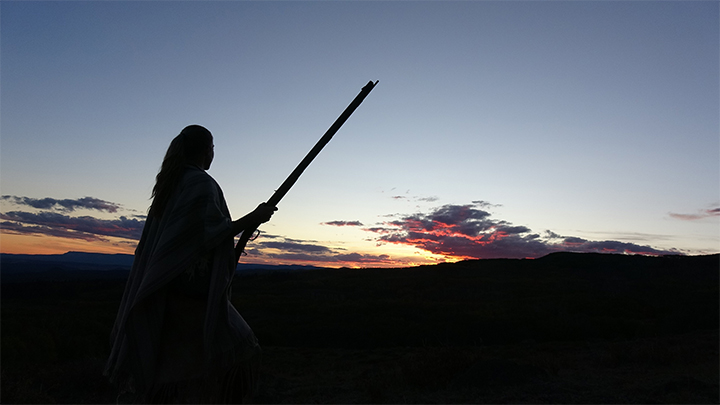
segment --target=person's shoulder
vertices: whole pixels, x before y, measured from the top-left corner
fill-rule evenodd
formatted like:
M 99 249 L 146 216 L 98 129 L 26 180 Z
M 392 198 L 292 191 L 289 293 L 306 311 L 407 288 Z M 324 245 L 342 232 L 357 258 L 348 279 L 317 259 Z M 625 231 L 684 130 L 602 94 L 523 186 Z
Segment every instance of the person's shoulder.
M 196 166 L 187 164 L 184 168 L 184 178 L 193 178 L 204 179 L 211 178 L 209 174 L 205 171 Z
M 213 188 L 217 187 L 216 181 L 205 171 L 195 166 L 189 165 L 185 167 L 185 172 L 183 176 L 183 182 L 186 187 L 194 187 L 192 188 L 200 187 L 205 188 L 203 187 Z

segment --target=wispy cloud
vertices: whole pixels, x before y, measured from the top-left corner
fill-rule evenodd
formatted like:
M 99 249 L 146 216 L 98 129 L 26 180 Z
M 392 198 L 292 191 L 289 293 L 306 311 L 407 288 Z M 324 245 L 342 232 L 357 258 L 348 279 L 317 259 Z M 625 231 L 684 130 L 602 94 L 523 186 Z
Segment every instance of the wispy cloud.
M 378 226 L 365 228 L 365 230 L 380 235 L 375 238 L 379 242 L 412 246 L 425 251 L 451 258 L 468 259 L 493 258 L 516 258 L 539 257 L 556 251 L 627 253 L 657 255 L 678 253 L 630 243 L 617 241 L 591 241 L 576 237 L 565 237 L 548 230 L 542 236 L 521 225 L 514 225 L 507 221 L 492 218 L 490 213 L 482 209 L 493 205 L 483 201 L 476 201 L 471 204 L 461 205 L 444 205 L 427 213 L 418 213 L 410 215 L 397 215 L 398 219 L 382 223 Z
M 408 190 L 405 195 L 394 195 L 390 196 L 391 199 L 400 200 L 404 200 L 418 202 L 435 202 L 439 200 L 440 199 L 436 196 L 430 196 L 426 197 L 414 196 L 409 195 L 409 190 Z
M 102 211 L 110 213 L 116 213 L 121 205 L 91 197 L 85 197 L 77 199 L 32 198 L 28 197 L 22 197 L 7 195 L 3 195 L 0 199 L 10 202 L 17 205 L 26 206 L 38 209 L 47 210 L 73 211 L 77 209 L 86 209 Z
M 594 234 L 601 238 L 610 238 L 614 240 L 637 242 L 644 241 L 657 241 L 661 240 L 666 241 L 670 241 L 674 239 L 674 235 L 665 234 L 618 231 L 606 231 L 602 232 L 598 231 L 583 231 L 584 234 Z
M 262 241 L 256 244 L 259 248 L 280 250 L 286 252 L 319 255 L 331 254 L 332 250 L 325 246 L 315 244 L 307 243 L 284 241 Z
M 248 255 L 253 259 L 259 259 L 263 261 L 299 264 L 327 265 L 364 266 L 374 266 L 394 264 L 398 264 L 397 260 L 393 261 L 389 255 L 383 254 L 378 255 L 349 252 L 341 248 L 331 248 L 320 244 L 316 241 L 308 241 L 286 238 L 280 236 L 263 234 L 248 250 Z M 268 242 L 262 239 L 270 239 Z
M 75 231 L 64 228 L 53 227 L 38 225 L 25 225 L 21 223 L 2 221 L 4 222 L 0 222 L 0 228 L 2 232 L 7 234 L 28 235 L 39 235 L 82 240 L 90 242 L 99 241 L 107 241 L 107 239 L 96 234 L 79 231 Z
M 669 214 L 672 218 L 689 221 L 701 220 L 702 219 L 720 216 L 720 208 L 713 208 L 707 209 L 698 210 L 698 212 L 694 214 L 690 214 L 670 213 Z
M 503 205 L 501 204 L 495 204 L 482 200 L 475 200 L 477 201 L 472 201 L 472 204 L 481 208 L 491 208 L 500 207 Z
M 363 226 L 363 224 L 359 221 L 328 221 L 330 222 L 325 222 L 321 224 L 323 225 L 338 226 L 342 227 L 343 226 Z
M 0 214 L 3 232 L 14 233 L 21 233 L 44 234 L 50 236 L 85 239 L 100 236 L 111 236 L 135 240 L 139 240 L 144 224 L 143 220 L 129 218 L 122 216 L 117 219 L 108 220 L 95 218 L 90 216 L 73 217 L 59 213 L 51 212 L 32 213 L 19 211 L 14 211 Z

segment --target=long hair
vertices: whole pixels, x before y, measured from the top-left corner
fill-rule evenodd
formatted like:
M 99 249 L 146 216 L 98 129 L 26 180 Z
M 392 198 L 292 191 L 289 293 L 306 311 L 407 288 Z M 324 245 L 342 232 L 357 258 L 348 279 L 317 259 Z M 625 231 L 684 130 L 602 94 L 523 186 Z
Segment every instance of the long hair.
M 212 144 L 212 135 L 209 130 L 199 125 L 191 125 L 186 127 L 172 140 L 163 160 L 161 168 L 156 177 L 156 182 L 153 188 L 151 196 L 153 200 L 150 208 L 149 213 L 158 218 L 162 216 L 168 201 L 178 184 L 184 171 L 184 167 L 189 163 L 193 161 L 206 152 Z

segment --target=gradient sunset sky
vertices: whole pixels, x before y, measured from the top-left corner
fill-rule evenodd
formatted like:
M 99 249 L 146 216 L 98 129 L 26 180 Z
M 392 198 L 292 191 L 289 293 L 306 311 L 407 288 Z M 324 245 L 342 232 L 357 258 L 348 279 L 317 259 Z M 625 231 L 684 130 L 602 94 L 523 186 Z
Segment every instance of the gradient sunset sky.
M 720 13 L 718 1 L 563 1 L 541 2 L 489 1 L 181 1 L 1 1 L 0 6 L 0 249 L 3 253 L 132 252 L 141 231 L 154 179 L 169 142 L 187 124 L 205 125 L 215 136 L 215 160 L 209 172 L 220 184 L 235 219 L 268 198 L 369 80 L 380 82 L 286 196 L 243 262 L 363 267 L 403 266 L 469 258 L 536 257 L 560 250 L 652 254 L 704 254 L 720 252 Z

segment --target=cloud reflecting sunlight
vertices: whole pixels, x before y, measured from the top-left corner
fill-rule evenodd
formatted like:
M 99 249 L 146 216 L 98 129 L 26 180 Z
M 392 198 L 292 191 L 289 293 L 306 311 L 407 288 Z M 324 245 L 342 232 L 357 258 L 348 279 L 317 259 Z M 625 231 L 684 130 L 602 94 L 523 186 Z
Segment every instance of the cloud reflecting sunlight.
M 491 213 L 483 209 L 494 206 L 484 201 L 477 201 L 470 204 L 461 205 L 447 204 L 424 213 L 394 215 L 397 219 L 384 222 L 374 227 L 365 228 L 366 231 L 377 234 L 376 240 L 381 244 L 395 244 L 411 246 L 435 254 L 444 256 L 451 260 L 494 258 L 536 258 L 557 251 L 614 253 L 654 255 L 679 254 L 678 250 L 663 250 L 631 243 L 610 240 L 600 241 L 593 241 L 571 236 L 562 236 L 548 230 L 542 233 L 537 233 L 522 225 L 516 225 L 504 220 L 492 218 Z

